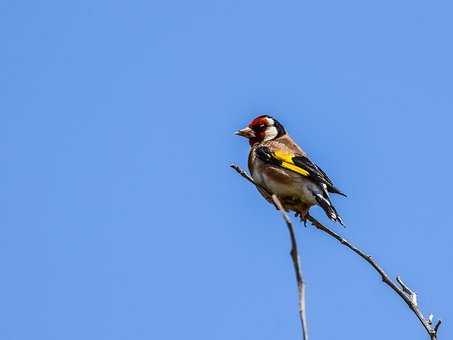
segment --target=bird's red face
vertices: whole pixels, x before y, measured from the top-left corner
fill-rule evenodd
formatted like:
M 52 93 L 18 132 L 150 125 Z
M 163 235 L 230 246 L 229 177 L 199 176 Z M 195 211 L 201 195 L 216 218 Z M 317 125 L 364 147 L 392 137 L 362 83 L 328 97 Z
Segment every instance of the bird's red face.
M 249 139 L 249 144 L 252 146 L 257 143 L 272 140 L 285 134 L 286 132 L 282 125 L 275 119 L 267 115 L 263 115 L 258 117 L 251 121 L 247 127 L 237 131 L 235 134 Z

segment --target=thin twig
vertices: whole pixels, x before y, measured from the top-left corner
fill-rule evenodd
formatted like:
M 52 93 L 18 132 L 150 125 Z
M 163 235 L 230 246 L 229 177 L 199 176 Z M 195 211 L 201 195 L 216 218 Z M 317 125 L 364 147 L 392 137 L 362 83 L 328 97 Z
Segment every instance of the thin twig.
M 302 329 L 303 339 L 308 340 L 308 326 L 306 316 L 305 289 L 305 284 L 302 272 L 300 259 L 298 251 L 295 229 L 289 217 L 279 199 L 276 195 L 271 193 L 264 187 L 255 182 L 251 176 L 249 175 L 238 166 L 234 164 L 230 166 L 239 173 L 243 177 L 251 183 L 262 190 L 270 196 L 276 208 L 280 211 L 289 231 L 291 243 L 291 249 L 290 253 L 295 271 L 299 296 L 299 313 Z
M 307 215 L 307 219 L 318 229 L 328 234 L 357 254 L 367 262 L 380 274 L 383 281 L 385 283 L 392 289 L 405 301 L 408 306 L 416 315 L 424 327 L 431 339 L 432 340 L 437 340 L 437 329 L 432 326 L 432 322 L 424 316 L 417 304 L 415 296 L 415 293 L 404 284 L 401 279 L 399 279 L 401 288 L 396 285 L 390 278 L 388 275 L 372 257 L 364 252 L 330 229 L 322 224 L 310 215 Z
M 332 230 L 322 224 L 310 215 L 308 213 L 306 219 L 319 230 L 320 230 L 332 237 L 353 251 L 373 267 L 380 275 L 383 281 L 402 298 L 417 317 L 429 335 L 431 340 L 437 340 L 437 335 L 438 329 L 442 322 L 442 320 L 438 320 L 434 327 L 432 321 L 432 317 L 425 318 L 417 303 L 416 294 L 403 282 L 399 276 L 397 278 L 397 283 L 391 280 L 389 276 L 373 258 L 352 244 L 344 238 Z M 238 165 L 231 165 L 231 167 L 237 171 L 241 175 L 257 187 L 272 195 L 267 189 L 257 183 L 245 172 Z
M 291 245 L 291 249 L 290 253 L 292 260 L 297 282 L 299 297 L 299 315 L 302 327 L 303 339 L 308 340 L 308 328 L 306 316 L 305 291 L 305 283 L 303 277 L 298 249 L 296 236 L 294 227 L 290 219 L 277 196 L 273 193 L 272 199 L 277 208 L 279 209 L 286 224 L 290 235 Z

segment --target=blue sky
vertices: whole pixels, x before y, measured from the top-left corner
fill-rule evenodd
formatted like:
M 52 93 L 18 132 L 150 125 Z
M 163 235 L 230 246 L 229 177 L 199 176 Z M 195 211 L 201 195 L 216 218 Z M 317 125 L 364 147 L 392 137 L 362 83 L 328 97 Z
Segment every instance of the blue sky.
M 259 114 L 272 113 L 349 197 L 333 200 L 349 228 L 333 227 L 378 259 L 392 277 L 399 273 L 418 294 L 423 310 L 445 320 L 438 339 L 448 339 L 453 312 L 451 307 L 453 219 L 451 213 L 451 149 L 453 61 L 451 3 L 446 1 L 205 1 L 5 1 L 0 4 L 1 73 L 0 96 L 1 212 L 0 338 L 5 340 L 140 339 L 298 339 L 300 332 L 297 316 L 297 292 L 289 255 L 288 235 L 279 215 L 242 179 L 227 166 L 233 161 L 245 167 L 248 145 L 232 133 Z M 423 329 L 401 300 L 358 258 L 315 229 L 297 226 L 307 286 L 309 328 L 313 339 L 427 339 Z M 328 224 L 319 208 L 312 213 Z

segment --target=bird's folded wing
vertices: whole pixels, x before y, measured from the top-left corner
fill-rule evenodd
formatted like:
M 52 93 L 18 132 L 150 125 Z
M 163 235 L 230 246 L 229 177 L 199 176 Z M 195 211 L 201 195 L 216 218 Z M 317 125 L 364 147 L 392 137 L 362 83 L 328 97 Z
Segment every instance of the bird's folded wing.
M 271 151 L 268 147 L 262 146 L 256 149 L 256 154 L 262 161 L 279 166 L 297 173 L 310 179 L 319 184 L 323 184 L 326 186 L 328 191 L 337 193 L 346 196 L 334 186 L 332 182 L 322 169 L 315 164 L 306 156 L 295 155 L 291 153 L 280 150 Z
M 301 175 L 306 177 L 310 177 L 310 172 L 302 164 L 300 165 L 296 164 L 294 161 L 295 156 L 291 153 L 287 152 L 284 152 L 280 150 L 271 151 L 267 146 L 261 146 L 256 149 L 256 154 L 258 158 L 267 163 L 273 164 L 300 174 Z

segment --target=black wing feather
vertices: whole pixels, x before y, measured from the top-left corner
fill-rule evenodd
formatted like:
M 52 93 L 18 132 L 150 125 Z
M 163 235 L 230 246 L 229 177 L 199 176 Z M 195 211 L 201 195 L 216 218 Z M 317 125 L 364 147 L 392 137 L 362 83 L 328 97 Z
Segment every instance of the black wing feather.
M 328 192 L 335 193 L 339 194 L 346 197 L 346 195 L 337 188 L 335 187 L 333 183 L 324 171 L 310 160 L 308 157 L 302 156 L 296 156 L 292 158 L 295 165 L 309 172 L 310 176 L 314 181 L 318 183 L 325 184 Z

